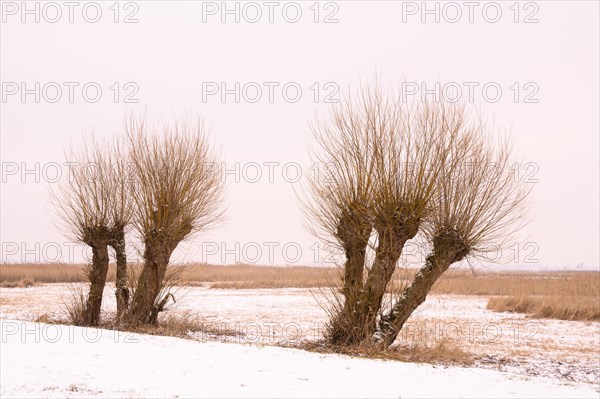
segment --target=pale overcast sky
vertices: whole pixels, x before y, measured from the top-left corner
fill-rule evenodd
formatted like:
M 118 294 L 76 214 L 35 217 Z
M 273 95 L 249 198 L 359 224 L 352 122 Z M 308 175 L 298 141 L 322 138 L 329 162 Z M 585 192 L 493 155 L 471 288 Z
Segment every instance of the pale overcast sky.
M 599 264 L 599 10 L 597 1 L 473 2 L 340 1 L 332 2 L 164 2 L 160 1 L 106 2 L 2 2 L 0 41 L 2 198 L 1 221 L 2 262 L 39 261 L 81 261 L 81 249 L 74 257 L 69 254 L 70 245 L 52 223 L 47 188 L 54 180 L 65 149 L 91 127 L 101 136 L 116 133 L 126 112 L 145 110 L 151 119 L 166 120 L 182 115 L 202 115 L 208 123 L 214 142 L 221 148 L 227 173 L 228 220 L 220 227 L 186 242 L 177 252 L 176 261 L 202 260 L 212 263 L 257 262 L 263 264 L 314 264 L 315 240 L 304 228 L 294 192 L 297 165 L 307 165 L 308 123 L 315 114 L 325 112 L 338 93 L 378 72 L 383 82 L 399 85 L 403 80 L 406 97 L 425 95 L 441 81 L 449 94 L 458 86 L 464 98 L 498 126 L 511 132 L 523 161 L 516 166 L 522 178 L 535 185 L 532 195 L 533 219 L 511 247 L 512 263 L 557 267 Z

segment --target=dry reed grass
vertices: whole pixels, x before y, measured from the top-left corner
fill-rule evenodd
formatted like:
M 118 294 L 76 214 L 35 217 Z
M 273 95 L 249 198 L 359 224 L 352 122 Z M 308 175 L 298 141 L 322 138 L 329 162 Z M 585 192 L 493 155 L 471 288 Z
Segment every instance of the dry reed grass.
M 565 295 L 555 296 L 532 296 L 522 295 L 520 296 L 510 296 L 494 297 L 490 298 L 487 305 L 487 309 L 499 312 L 511 312 L 524 313 L 536 318 L 551 318 L 563 320 L 575 320 L 600 321 L 600 299 L 598 295 L 594 296 L 569 296 Z
M 220 266 L 204 264 L 192 264 L 183 266 L 184 271 L 178 279 L 192 285 L 197 285 L 201 283 L 208 283 L 211 288 L 304 288 L 334 286 L 337 282 L 338 270 L 333 268 L 295 267 L 258 266 L 241 264 L 229 266 Z M 36 283 L 87 282 L 84 265 L 62 264 L 1 264 L 0 269 L 0 282 L 17 282 L 23 279 L 28 279 Z M 107 281 L 115 282 L 115 266 L 110 264 Z
M 64 283 L 87 282 L 85 265 L 81 264 L 73 264 L 51 263 L 47 264 L 31 263 L 23 264 L 4 264 L 0 265 L 0 283 L 16 282 L 22 279 L 28 279 L 36 283 Z M 114 281 L 115 277 L 115 269 L 114 265 L 110 265 L 108 275 L 108 281 Z
M 339 272 L 336 268 L 296 267 L 282 267 L 241 265 L 225 266 L 202 265 L 190 268 L 188 275 L 190 281 L 201 281 L 210 283 L 210 288 L 247 289 L 274 288 L 304 288 L 327 287 L 335 286 L 339 280 Z
M 507 272 L 481 272 L 474 275 L 470 270 L 458 270 L 454 269 L 444 274 L 433 288 L 433 292 L 444 294 L 477 295 L 539 295 L 556 296 L 560 295 L 569 296 L 600 296 L 600 273 L 591 271 L 545 271 L 527 272 L 523 271 Z
M 544 317 L 571 320 L 600 320 L 600 273 L 587 271 L 507 272 L 479 272 L 474 274 L 471 270 L 451 269 L 442 276 L 432 289 L 432 293 L 442 294 L 495 296 L 490 301 L 488 309 L 496 311 L 511 311 L 530 314 L 534 317 Z M 177 278 L 189 285 L 207 284 L 212 288 L 247 289 L 276 288 L 294 288 L 333 287 L 339 282 L 339 271 L 333 268 L 258 266 L 241 264 L 229 266 L 222 266 L 202 264 L 185 265 L 182 275 Z M 0 269 L 0 286 L 5 288 L 25 286 L 30 284 L 68 282 L 86 282 L 83 265 L 55 264 L 1 264 Z M 398 269 L 394 278 L 396 285 L 411 280 L 416 270 Z M 115 281 L 115 267 L 111 265 L 109 271 L 108 281 Z
M 587 271 L 505 272 L 479 272 L 474 274 L 471 270 L 451 269 L 443 275 L 433 288 L 433 293 L 442 294 L 471 295 L 516 295 L 539 295 L 552 296 L 559 295 L 581 297 L 600 296 L 600 272 Z M 301 266 L 293 267 L 262 266 L 241 264 L 225 266 L 202 264 L 191 264 L 184 267 L 185 271 L 178 279 L 193 285 L 200 283 L 208 283 L 211 288 L 230 288 L 332 287 L 338 283 L 339 271 L 334 268 L 306 267 Z M 78 264 L 0 264 L 0 281 L 5 284 L 28 280 L 34 283 L 55 283 L 86 282 L 84 265 Z M 416 269 L 398 269 L 395 276 L 396 283 L 401 284 L 412 279 Z M 115 268 L 111 263 L 107 280 L 115 282 Z

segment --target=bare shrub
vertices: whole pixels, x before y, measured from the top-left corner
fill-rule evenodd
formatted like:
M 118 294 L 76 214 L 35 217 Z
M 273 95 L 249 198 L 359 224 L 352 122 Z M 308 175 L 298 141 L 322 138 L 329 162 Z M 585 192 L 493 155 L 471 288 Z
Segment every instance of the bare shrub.
M 67 319 L 70 323 L 76 326 L 85 326 L 89 325 L 89 317 L 87 308 L 88 306 L 88 299 L 80 285 L 71 285 L 69 288 L 70 294 L 70 298 L 68 298 L 64 304 L 64 307 Z

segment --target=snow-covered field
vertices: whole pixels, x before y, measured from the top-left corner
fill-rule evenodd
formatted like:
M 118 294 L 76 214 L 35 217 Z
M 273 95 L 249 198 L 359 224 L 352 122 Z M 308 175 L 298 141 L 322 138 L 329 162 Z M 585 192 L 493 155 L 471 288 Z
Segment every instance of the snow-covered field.
M 0 324 L 2 339 L 0 393 L 2 397 L 206 397 L 496 397 L 598 397 L 598 392 L 590 386 L 578 386 L 544 378 L 534 378 L 488 370 L 444 367 L 319 354 L 293 349 L 243 344 L 211 342 L 201 343 L 185 339 L 121 333 L 108 330 L 97 330 L 93 336 L 83 328 L 4 320 Z
M 169 312 L 197 317 L 213 329 L 220 329 L 236 335 L 216 336 L 199 333 L 190 335 L 191 340 L 130 334 L 120 332 L 21 322 L 64 317 L 63 303 L 70 298 L 69 287 L 65 284 L 49 284 L 44 286 L 0 290 L 0 316 L 2 320 L 2 335 L 0 396 L 157 396 L 161 397 L 192 396 L 426 396 L 504 397 L 508 396 L 569 397 L 600 397 L 600 323 L 529 319 L 522 315 L 492 312 L 485 309 L 487 297 L 431 295 L 409 322 L 399 340 L 400 344 L 432 345 L 440 341 L 449 342 L 476 356 L 475 367 L 466 368 L 423 365 L 319 354 L 268 345 L 292 345 L 306 339 L 318 339 L 326 322 L 326 312 L 318 305 L 319 293 L 304 289 L 221 290 L 202 287 L 184 287 L 177 294 L 177 304 Z M 110 288 L 106 290 L 104 309 L 109 313 L 114 311 L 114 297 Z

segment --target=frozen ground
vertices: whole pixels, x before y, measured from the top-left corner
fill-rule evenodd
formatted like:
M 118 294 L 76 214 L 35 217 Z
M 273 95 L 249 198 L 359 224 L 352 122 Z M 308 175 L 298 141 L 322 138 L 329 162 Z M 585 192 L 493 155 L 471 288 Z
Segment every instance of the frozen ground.
M 107 330 L 92 330 L 69 326 L 6 320 L 0 320 L 2 347 L 0 354 L 0 397 L 269 397 L 557 397 L 570 398 L 581 397 L 598 398 L 598 392 L 594 387 L 561 382 L 541 377 L 530 377 L 484 369 L 443 367 L 312 353 L 295 349 L 234 343 L 200 342 L 176 338 L 123 333 Z
M 533 377 L 539 376 L 551 378 L 558 383 L 578 383 L 600 390 L 600 322 L 580 322 L 527 318 L 523 315 L 493 312 L 485 309 L 488 298 L 473 296 L 431 295 L 423 306 L 414 314 L 397 342 L 402 345 L 423 345 L 432 346 L 441 341 L 448 342 L 476 355 L 476 367 Z M 168 312 L 196 317 L 213 329 L 227 331 L 230 335 L 216 336 L 199 333 L 190 334 L 190 338 L 203 342 L 218 340 L 246 344 L 292 345 L 306 339 L 311 340 L 320 338 L 327 319 L 325 311 L 317 304 L 322 294 L 304 289 L 221 290 L 202 287 L 185 287 L 176 292 L 177 302 Z M 41 316 L 53 319 L 64 318 L 64 303 L 71 295 L 67 284 L 49 284 L 30 288 L 0 289 L 0 318 L 7 319 L 35 321 Z M 102 305 L 108 314 L 114 311 L 114 293 L 109 287 L 105 293 L 106 302 Z

